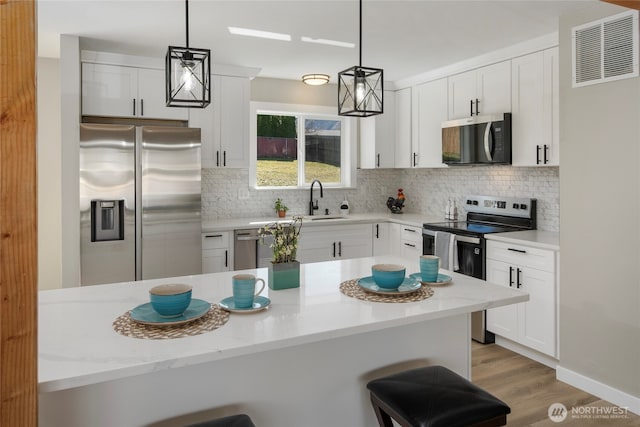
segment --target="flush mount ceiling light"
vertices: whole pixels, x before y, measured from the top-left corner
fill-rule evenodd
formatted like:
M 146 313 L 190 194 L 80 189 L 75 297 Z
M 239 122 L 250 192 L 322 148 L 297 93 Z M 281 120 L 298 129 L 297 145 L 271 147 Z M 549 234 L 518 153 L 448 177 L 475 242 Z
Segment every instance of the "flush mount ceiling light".
M 310 85 L 323 85 L 329 83 L 330 77 L 329 75 L 323 74 L 306 74 L 302 76 L 302 80 L 305 84 Z
M 189 17 L 188 0 L 185 0 L 186 42 L 186 47 L 169 46 L 165 59 L 166 105 L 170 107 L 180 107 L 203 108 L 210 104 L 211 98 L 210 83 L 210 49 L 189 48 Z
M 344 116 L 366 117 L 383 113 L 383 70 L 375 68 L 365 67 L 362 66 L 362 0 L 359 0 L 359 65 L 350 68 L 343 71 L 338 74 L 338 114 Z

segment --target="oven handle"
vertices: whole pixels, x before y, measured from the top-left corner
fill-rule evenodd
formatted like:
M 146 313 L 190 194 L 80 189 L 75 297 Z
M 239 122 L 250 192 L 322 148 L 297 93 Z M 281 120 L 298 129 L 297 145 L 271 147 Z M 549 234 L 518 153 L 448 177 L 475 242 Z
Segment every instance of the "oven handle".
M 480 244 L 480 238 L 477 238 L 461 235 L 456 234 L 456 239 L 458 242 L 474 244 Z M 423 229 L 423 235 L 431 236 L 435 237 L 435 231 L 427 229 Z

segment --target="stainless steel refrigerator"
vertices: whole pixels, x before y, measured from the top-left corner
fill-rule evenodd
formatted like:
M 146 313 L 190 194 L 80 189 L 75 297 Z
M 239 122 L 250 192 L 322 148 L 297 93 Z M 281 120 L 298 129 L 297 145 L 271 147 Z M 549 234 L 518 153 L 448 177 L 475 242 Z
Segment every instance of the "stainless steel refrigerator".
M 201 258 L 201 154 L 200 129 L 170 126 L 138 126 L 130 124 L 94 124 L 82 123 L 80 127 L 80 213 L 81 285 L 87 285 L 198 274 L 202 273 Z

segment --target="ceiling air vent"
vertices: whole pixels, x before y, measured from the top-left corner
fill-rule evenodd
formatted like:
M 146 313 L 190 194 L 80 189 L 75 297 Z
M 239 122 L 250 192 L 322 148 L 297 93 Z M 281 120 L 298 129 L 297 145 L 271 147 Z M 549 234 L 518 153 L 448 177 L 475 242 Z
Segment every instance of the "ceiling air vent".
M 578 87 L 638 76 L 639 72 L 638 37 L 638 11 L 630 11 L 578 26 L 572 29 L 573 41 L 573 87 Z

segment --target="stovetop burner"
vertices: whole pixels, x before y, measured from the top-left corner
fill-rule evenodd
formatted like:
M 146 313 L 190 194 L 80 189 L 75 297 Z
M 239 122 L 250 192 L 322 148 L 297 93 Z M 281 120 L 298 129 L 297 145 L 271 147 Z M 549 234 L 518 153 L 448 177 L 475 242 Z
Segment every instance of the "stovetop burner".
M 423 224 L 425 228 L 436 231 L 446 231 L 456 233 L 462 232 L 472 234 L 479 235 L 494 233 L 516 231 L 527 229 L 523 227 L 506 225 L 463 221 L 446 221 L 448 222 Z

